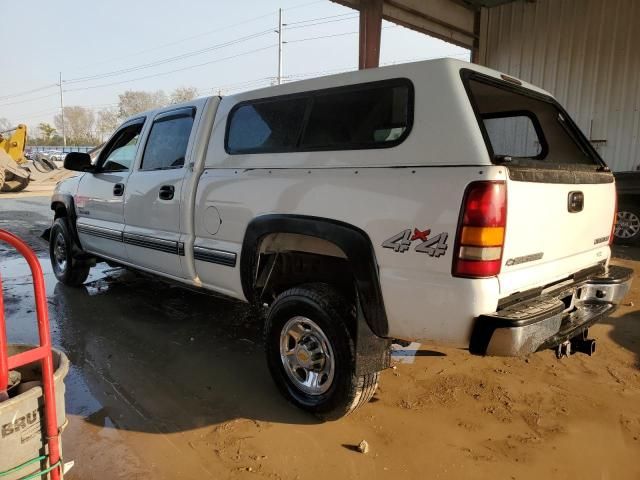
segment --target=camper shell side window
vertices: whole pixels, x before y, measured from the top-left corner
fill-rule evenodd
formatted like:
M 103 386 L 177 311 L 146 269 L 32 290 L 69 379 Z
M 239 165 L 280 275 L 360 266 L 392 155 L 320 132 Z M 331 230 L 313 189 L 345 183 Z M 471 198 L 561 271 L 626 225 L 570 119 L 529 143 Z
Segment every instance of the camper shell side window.
M 413 123 L 414 91 L 412 82 L 405 78 L 374 82 L 246 101 L 239 103 L 232 108 L 227 119 L 225 138 L 225 149 L 230 155 L 247 154 L 388 148 L 400 144 L 409 134 Z

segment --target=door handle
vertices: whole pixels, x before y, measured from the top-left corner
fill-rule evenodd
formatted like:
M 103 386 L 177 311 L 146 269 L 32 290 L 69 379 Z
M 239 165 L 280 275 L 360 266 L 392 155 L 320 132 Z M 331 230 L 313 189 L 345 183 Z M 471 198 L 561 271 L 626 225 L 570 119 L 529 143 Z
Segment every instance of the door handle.
M 164 185 L 160 187 L 159 196 L 160 200 L 171 200 L 174 198 L 175 188 L 173 185 Z
M 113 188 L 113 192 L 114 196 L 121 196 L 123 195 L 125 186 L 121 183 L 116 183 Z

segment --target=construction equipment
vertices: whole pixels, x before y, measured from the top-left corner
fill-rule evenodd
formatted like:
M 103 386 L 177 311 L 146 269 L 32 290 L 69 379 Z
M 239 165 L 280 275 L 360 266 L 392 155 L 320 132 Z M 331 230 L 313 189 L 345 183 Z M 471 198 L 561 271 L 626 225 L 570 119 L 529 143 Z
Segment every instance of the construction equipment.
M 0 132 L 0 192 L 17 192 L 23 190 L 29 184 L 31 177 L 29 169 L 25 167 L 26 161 L 24 154 L 27 139 L 27 128 L 25 124 L 20 124 L 15 128 Z

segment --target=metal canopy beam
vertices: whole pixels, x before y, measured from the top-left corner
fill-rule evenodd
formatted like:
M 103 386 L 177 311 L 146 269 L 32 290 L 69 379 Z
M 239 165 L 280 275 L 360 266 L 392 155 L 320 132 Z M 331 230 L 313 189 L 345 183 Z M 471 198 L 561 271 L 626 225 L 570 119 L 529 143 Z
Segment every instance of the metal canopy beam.
M 382 3 L 382 18 L 386 20 L 441 39 L 466 48 L 472 48 L 474 36 L 474 17 L 475 9 L 461 0 L 384 0 L 380 1 L 364 0 L 330 0 L 336 3 L 355 9 L 367 15 L 373 10 L 381 8 L 378 4 Z
M 358 10 L 360 14 L 360 38 L 359 61 L 360 68 L 368 68 L 377 67 L 379 63 L 381 19 L 383 19 L 440 39 L 459 46 L 472 50 L 472 59 L 477 59 L 480 23 L 479 16 L 481 7 L 492 7 L 515 0 L 330 0 L 336 3 Z

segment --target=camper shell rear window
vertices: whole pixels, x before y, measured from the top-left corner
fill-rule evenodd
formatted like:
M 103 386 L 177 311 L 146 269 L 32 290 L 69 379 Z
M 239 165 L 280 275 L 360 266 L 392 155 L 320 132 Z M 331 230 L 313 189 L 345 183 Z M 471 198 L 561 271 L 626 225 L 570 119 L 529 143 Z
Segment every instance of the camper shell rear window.
M 251 100 L 239 103 L 232 108 L 227 119 L 225 139 L 225 149 L 230 155 L 249 154 L 386 148 L 398 145 L 408 136 L 413 123 L 414 91 L 411 81 L 404 78 L 395 79 Z
M 534 168 L 577 169 L 600 169 L 604 164 L 589 142 L 568 115 L 554 99 L 510 82 L 503 81 L 468 70 L 462 70 L 462 77 L 491 158 L 494 163 Z

